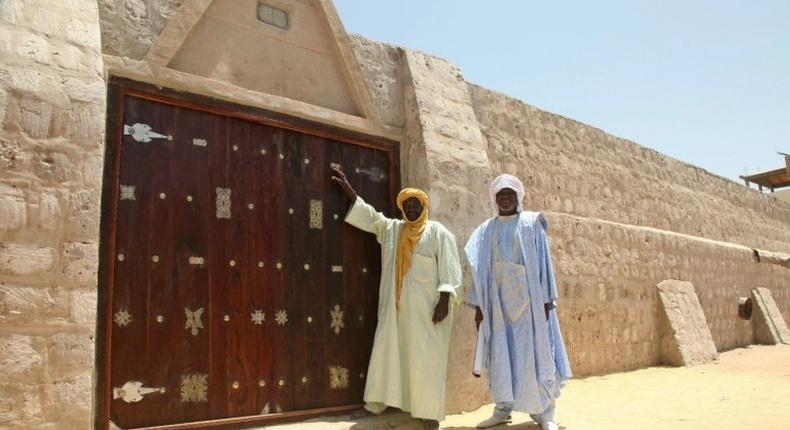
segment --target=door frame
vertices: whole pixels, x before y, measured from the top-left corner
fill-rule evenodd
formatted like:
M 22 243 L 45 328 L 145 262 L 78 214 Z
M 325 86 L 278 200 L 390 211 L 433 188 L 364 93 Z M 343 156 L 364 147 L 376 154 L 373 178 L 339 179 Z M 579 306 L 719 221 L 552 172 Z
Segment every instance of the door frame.
M 393 201 L 400 187 L 400 165 L 399 142 L 385 138 L 360 133 L 263 109 L 251 107 L 194 94 L 174 90 L 119 77 L 111 76 L 108 81 L 104 168 L 102 180 L 101 218 L 100 230 L 95 370 L 93 430 L 109 430 L 111 397 L 111 352 L 112 315 L 114 266 L 115 230 L 117 215 L 122 134 L 123 128 L 123 105 L 125 97 L 129 96 L 275 127 L 387 152 L 389 161 L 390 193 L 389 200 Z M 154 430 L 213 429 L 236 428 L 275 422 L 294 421 L 319 416 L 346 412 L 362 406 L 356 404 L 260 415 L 245 416 L 144 428 Z

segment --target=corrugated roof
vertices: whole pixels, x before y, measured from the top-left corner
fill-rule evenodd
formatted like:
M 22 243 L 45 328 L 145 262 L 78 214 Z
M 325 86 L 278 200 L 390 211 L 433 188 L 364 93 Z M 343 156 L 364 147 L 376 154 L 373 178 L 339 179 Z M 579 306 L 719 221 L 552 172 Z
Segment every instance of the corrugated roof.
M 790 186 L 790 155 L 785 155 L 786 167 L 746 176 L 740 176 L 740 178 L 744 180 L 748 187 L 751 183 L 757 184 L 761 189 L 764 187 L 773 190 Z

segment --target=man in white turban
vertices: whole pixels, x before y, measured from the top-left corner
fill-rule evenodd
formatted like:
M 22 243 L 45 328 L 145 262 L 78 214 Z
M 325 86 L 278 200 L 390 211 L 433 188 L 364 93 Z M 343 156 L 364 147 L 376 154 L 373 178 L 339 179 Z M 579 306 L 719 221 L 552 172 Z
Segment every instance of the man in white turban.
M 556 314 L 557 293 L 549 250 L 546 218 L 541 212 L 523 212 L 524 187 L 516 176 L 504 174 L 495 179 L 489 188 L 495 215 L 478 226 L 464 247 L 473 272 L 473 282 L 467 302 L 476 308 L 475 322 L 478 328 L 478 341 L 473 372 L 478 377 L 484 368 L 488 368 L 489 388 L 496 405 L 493 416 L 478 424 L 477 428 L 486 428 L 510 421 L 510 413 L 514 410 L 528 413 L 545 430 L 554 430 L 558 428 L 554 420 L 555 401 L 565 380 L 572 376 Z

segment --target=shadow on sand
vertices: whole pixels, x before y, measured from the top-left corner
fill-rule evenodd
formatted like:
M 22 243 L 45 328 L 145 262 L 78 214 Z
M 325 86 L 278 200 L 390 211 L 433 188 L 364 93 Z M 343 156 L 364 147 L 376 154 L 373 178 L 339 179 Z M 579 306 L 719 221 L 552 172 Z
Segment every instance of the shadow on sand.
M 266 430 L 423 430 L 422 424 L 407 413 L 394 409 L 388 409 L 384 414 L 355 419 L 348 415 L 316 418 L 298 423 L 286 424 L 265 427 Z M 533 422 L 529 421 L 512 424 L 505 424 L 489 428 L 493 430 L 541 430 L 540 426 Z M 440 430 L 477 430 L 474 424 L 464 422 L 464 425 L 452 425 L 446 424 L 440 425 Z M 560 430 L 567 430 L 565 426 L 560 426 Z

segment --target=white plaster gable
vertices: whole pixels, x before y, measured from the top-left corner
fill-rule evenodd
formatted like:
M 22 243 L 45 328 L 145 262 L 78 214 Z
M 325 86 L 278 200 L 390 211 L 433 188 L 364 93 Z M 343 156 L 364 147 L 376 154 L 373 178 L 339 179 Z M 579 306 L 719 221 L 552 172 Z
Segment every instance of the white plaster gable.
M 202 77 L 258 92 L 289 99 L 363 118 L 380 125 L 379 115 L 373 104 L 359 65 L 351 47 L 349 38 L 330 0 L 266 0 L 260 2 L 288 12 L 289 27 L 285 30 L 259 21 L 256 15 L 258 0 L 186 0 L 163 30 L 145 57 L 145 61 L 154 66 Z

